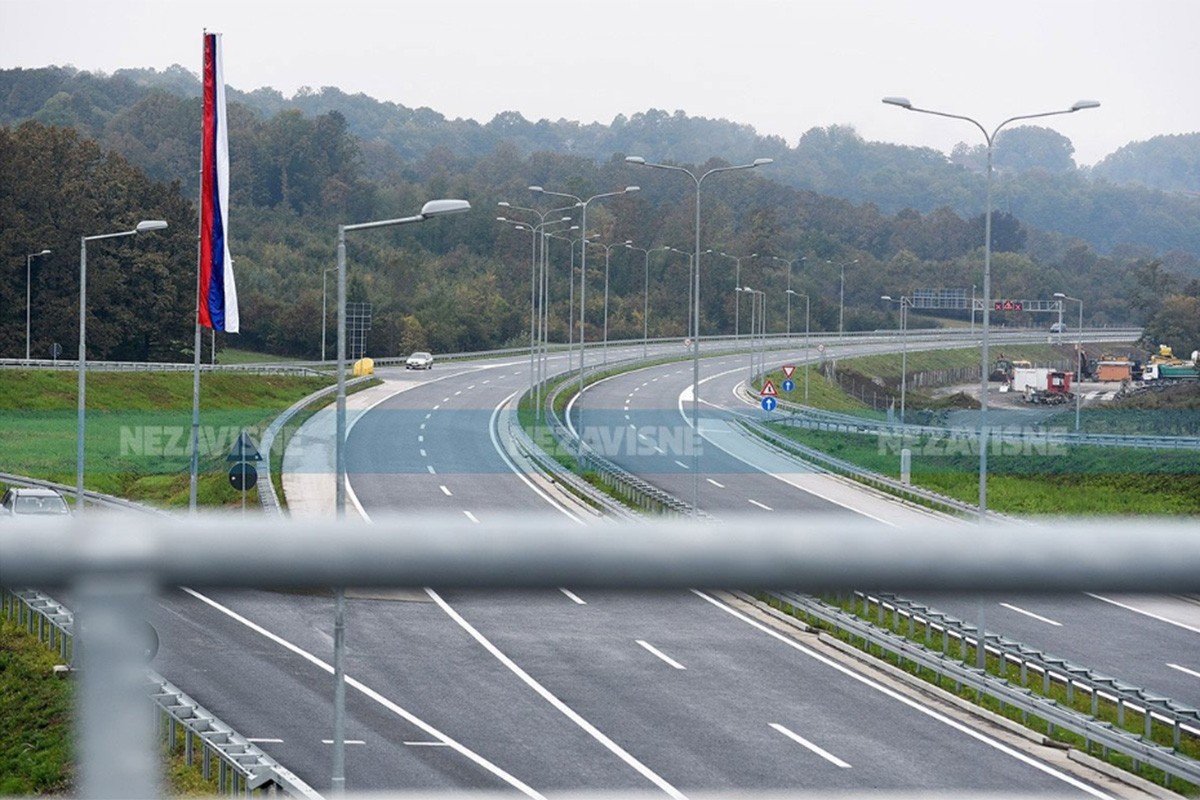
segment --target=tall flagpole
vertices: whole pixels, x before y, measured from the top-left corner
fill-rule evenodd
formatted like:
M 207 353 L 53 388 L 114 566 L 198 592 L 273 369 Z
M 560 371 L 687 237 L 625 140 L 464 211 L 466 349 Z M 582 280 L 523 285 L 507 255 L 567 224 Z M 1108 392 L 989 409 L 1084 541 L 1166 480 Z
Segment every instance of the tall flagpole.
M 189 479 L 189 513 L 193 514 L 197 513 L 198 489 L 198 467 L 200 388 L 201 338 L 200 307 L 201 272 L 200 265 L 202 254 L 204 136 L 202 123 L 201 140 L 201 162 L 197 209 L 198 213 L 197 246 L 196 299 L 194 343 L 193 404 L 192 411 L 191 452 Z M 207 29 L 204 28 L 202 38 L 202 70 L 207 49 Z

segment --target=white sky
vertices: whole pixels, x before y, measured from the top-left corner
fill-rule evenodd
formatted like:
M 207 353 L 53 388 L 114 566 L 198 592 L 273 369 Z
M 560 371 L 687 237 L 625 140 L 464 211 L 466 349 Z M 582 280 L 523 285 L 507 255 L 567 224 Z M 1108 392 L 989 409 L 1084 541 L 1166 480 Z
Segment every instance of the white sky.
M 302 86 L 325 86 L 486 122 L 500 111 L 516 110 L 526 117 L 607 122 L 654 107 L 753 125 L 762 134 L 782 135 L 792 146 L 809 127 L 849 123 L 866 139 L 950 149 L 956 142 L 982 143 L 982 134 L 965 123 L 916 114 L 880 104 L 883 95 L 907 95 L 916 105 L 976 117 L 990 129 L 1009 116 L 1066 108 L 1079 99 L 1100 99 L 1102 108 L 1044 122 L 1073 140 L 1078 163 L 1092 164 L 1124 144 L 1162 134 L 1200 131 L 1200 2 L 1193 0 L 595 0 L 586 4 L 545 0 L 394 0 L 280 1 L 238 0 L 0 0 L 0 68 L 66 65 L 109 72 L 126 67 L 166 67 L 176 62 L 198 73 L 203 28 L 224 33 L 226 82 L 241 91 L 270 85 L 289 96 Z

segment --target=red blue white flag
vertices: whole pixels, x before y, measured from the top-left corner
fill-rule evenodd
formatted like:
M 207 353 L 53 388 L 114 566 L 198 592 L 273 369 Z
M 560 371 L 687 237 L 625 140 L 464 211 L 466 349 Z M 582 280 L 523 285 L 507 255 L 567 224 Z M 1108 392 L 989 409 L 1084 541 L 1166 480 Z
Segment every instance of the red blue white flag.
M 238 303 L 228 236 L 229 168 L 225 89 L 222 67 L 220 34 L 204 33 L 200 235 L 198 319 L 201 326 L 236 334 L 239 329 Z

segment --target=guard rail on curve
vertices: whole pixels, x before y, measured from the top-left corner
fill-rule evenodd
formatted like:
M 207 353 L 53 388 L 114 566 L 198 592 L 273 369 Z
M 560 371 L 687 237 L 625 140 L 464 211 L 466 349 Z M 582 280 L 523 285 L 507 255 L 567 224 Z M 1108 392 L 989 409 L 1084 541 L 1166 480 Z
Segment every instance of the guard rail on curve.
M 826 606 L 810 596 L 788 591 L 775 591 L 767 593 L 784 604 L 796 608 L 833 627 L 897 657 L 901 666 L 907 661 L 935 674 L 940 682 L 943 675 L 959 685 L 970 688 L 980 697 L 988 697 L 1044 720 L 1053 729 L 1057 727 L 1082 737 L 1089 751 L 1092 744 L 1127 756 L 1133 760 L 1135 774 L 1142 763 L 1193 784 L 1200 782 L 1200 763 L 1171 749 L 1059 705 L 1056 701 L 1033 694 L 1030 690 L 943 656 L 895 634 L 881 630 L 845 612 Z
M 156 729 L 173 753 L 178 743 L 178 734 L 182 731 L 185 762 L 190 766 L 194 763 L 198 743 L 203 779 L 211 780 L 212 760 L 217 760 L 217 785 L 219 795 L 250 796 L 252 792 L 268 794 L 281 791 L 292 797 L 319 800 L 322 796 L 298 777 L 157 673 L 147 670 L 148 693 L 157 710 Z M 73 612 L 36 589 L 0 589 L 0 613 L 58 652 L 65 662 L 70 663 L 73 655 Z
M 200 364 L 200 372 L 237 372 L 251 374 L 314 376 L 323 374 L 318 370 L 302 364 L 287 363 L 275 364 L 234 364 L 224 365 Z M 148 372 L 189 372 L 194 370 L 194 364 L 174 362 L 137 362 L 95 361 L 87 360 L 87 371 Z M 0 368 L 31 368 L 70 371 L 78 371 L 78 360 L 64 360 L 36 359 L 29 361 L 8 358 L 0 360 Z

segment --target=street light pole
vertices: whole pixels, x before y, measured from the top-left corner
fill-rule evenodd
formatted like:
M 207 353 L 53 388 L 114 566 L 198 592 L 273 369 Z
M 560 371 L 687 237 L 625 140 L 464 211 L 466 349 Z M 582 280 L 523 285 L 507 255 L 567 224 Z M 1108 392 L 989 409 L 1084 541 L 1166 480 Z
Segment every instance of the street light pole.
M 699 346 L 700 306 L 699 296 L 700 282 L 700 207 L 701 189 L 703 181 L 711 175 L 722 172 L 750 169 L 773 163 L 771 158 L 759 158 L 748 164 L 714 168 L 698 176 L 690 170 L 679 166 L 648 162 L 641 156 L 627 156 L 626 162 L 648 167 L 680 172 L 691 178 L 695 186 L 695 261 L 692 279 L 693 331 L 693 373 L 692 396 L 693 456 L 693 514 L 699 516 L 699 451 L 700 447 L 699 414 Z
M 797 261 L 804 262 L 806 257 L 789 260 L 771 255 L 771 259 L 785 264 L 787 268 L 787 283 L 786 287 L 787 307 L 786 321 L 787 339 L 790 344 L 792 327 L 791 322 L 791 297 L 797 293 L 792 290 L 792 266 Z
M 970 117 L 916 107 L 905 97 L 885 97 L 882 102 L 911 111 L 965 121 L 976 126 L 985 137 L 987 157 L 986 172 L 985 239 L 983 289 L 982 338 L 980 402 L 980 435 L 979 514 L 982 521 L 987 516 L 987 454 L 988 434 L 987 425 L 989 358 L 989 334 L 991 291 L 991 236 L 993 155 L 995 138 L 1001 129 L 1013 122 L 1024 120 L 1072 113 L 1082 110 L 1099 107 L 1099 102 L 1091 100 L 1079 100 L 1068 109 L 1010 117 L 999 124 L 990 133 L 981 123 Z
M 87 269 L 87 242 L 128 236 L 168 228 L 167 222 L 160 220 L 143 220 L 132 230 L 114 233 L 81 237 L 80 272 L 80 312 L 78 363 L 77 420 L 76 513 L 82 515 L 84 511 L 84 468 L 86 408 L 86 305 Z
M 326 342 L 327 336 L 326 332 L 327 316 L 327 276 L 329 272 L 337 270 L 337 266 L 323 270 L 322 279 L 323 288 L 322 295 L 322 323 L 321 346 L 321 361 L 323 364 L 326 360 Z
M 906 365 L 907 355 L 907 330 L 906 326 L 907 316 L 907 309 L 911 304 L 910 298 L 902 296 L 897 301 L 888 295 L 884 295 L 880 298 L 885 301 L 899 303 L 901 314 L 900 322 L 902 339 L 902 365 L 901 388 L 901 410 L 900 414 L 901 426 L 905 426 L 906 414 L 906 381 L 907 369 Z
M 757 253 L 740 257 L 731 255 L 724 252 L 717 252 L 721 256 L 735 260 L 735 289 L 741 286 L 740 275 L 740 264 L 743 259 L 748 260 L 758 257 Z M 740 293 L 735 293 L 735 351 L 738 349 L 740 337 Z M 751 340 L 753 344 L 753 328 L 751 331 Z
M 625 245 L 628 249 L 640 251 L 644 254 L 644 279 L 643 340 L 643 359 L 647 359 L 648 347 L 648 275 L 649 257 L 652 252 L 663 251 L 673 249 L 666 246 L 648 249 L 637 247 L 632 244 L 632 240 L 626 240 Z
M 44 249 L 37 253 L 30 254 L 26 255 L 27 277 L 26 308 L 26 338 L 25 359 L 26 365 L 30 365 L 31 357 L 31 274 L 31 258 L 43 256 L 50 254 L 52 250 Z
M 1080 382 L 1082 374 L 1080 363 L 1082 359 L 1082 321 L 1083 303 L 1082 299 L 1072 297 L 1056 291 L 1053 296 L 1065 300 L 1070 300 L 1079 303 L 1079 317 L 1077 333 L 1077 347 L 1073 372 L 1076 378 L 1076 384 Z M 1076 386 L 1075 395 L 1076 402 L 1075 427 L 1076 434 L 1080 431 L 1081 390 Z M 1061 315 L 1062 307 L 1060 301 L 1060 342 L 1061 340 Z
M 580 335 L 579 386 L 578 393 L 581 398 L 584 390 L 586 286 L 586 244 L 588 237 L 586 221 L 588 205 L 594 200 L 640 191 L 639 186 L 628 186 L 622 190 L 597 194 L 585 199 L 572 194 L 545 190 L 542 186 L 528 186 L 531 192 L 574 200 L 576 207 L 581 209 L 580 235 L 584 242 L 581 246 Z M 584 434 L 582 421 L 583 407 L 580 402 L 578 414 L 580 422 L 579 427 L 579 453 L 578 468 L 581 474 L 584 468 L 583 455 Z
M 840 281 L 839 304 L 839 339 L 844 333 L 844 304 L 845 270 L 847 263 L 842 263 L 840 269 Z M 854 259 L 850 264 L 857 264 L 859 259 Z

